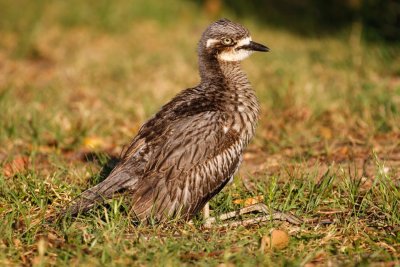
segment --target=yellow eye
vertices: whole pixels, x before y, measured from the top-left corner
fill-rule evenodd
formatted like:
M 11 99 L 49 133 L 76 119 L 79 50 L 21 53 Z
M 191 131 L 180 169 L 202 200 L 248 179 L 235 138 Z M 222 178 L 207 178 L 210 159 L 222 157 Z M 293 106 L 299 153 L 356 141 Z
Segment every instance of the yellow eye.
M 223 38 L 222 41 L 223 44 L 226 45 L 231 45 L 233 42 L 234 41 L 230 38 Z

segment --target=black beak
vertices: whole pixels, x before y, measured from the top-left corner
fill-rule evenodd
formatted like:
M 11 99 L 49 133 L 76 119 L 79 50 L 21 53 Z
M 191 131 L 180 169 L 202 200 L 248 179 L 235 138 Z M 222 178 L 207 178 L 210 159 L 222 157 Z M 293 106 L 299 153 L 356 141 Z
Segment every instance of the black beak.
M 267 52 L 271 50 L 267 47 L 261 44 L 251 41 L 249 45 L 249 49 L 254 51 Z
M 251 41 L 250 40 L 250 44 L 246 45 L 240 47 L 240 49 L 245 49 L 253 51 L 267 52 L 271 50 L 267 47 L 261 44 Z

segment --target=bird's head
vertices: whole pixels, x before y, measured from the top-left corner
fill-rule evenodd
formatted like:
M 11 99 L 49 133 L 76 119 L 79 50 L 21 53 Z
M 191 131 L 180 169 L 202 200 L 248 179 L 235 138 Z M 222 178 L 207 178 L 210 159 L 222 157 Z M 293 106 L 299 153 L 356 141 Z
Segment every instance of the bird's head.
M 214 57 L 218 59 L 218 61 L 232 61 L 230 62 L 240 61 L 246 58 L 255 51 L 268 52 L 269 48 L 261 44 L 252 41 L 249 31 L 241 25 L 233 22 L 227 19 L 221 19 L 211 24 L 205 31 L 199 43 L 199 51 L 200 55 Z

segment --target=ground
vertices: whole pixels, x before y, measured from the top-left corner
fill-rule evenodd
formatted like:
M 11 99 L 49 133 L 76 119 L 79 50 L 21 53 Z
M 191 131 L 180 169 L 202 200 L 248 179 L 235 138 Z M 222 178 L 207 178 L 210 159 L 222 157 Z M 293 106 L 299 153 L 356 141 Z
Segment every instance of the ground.
M 205 15 L 195 16 L 200 8 L 189 1 L 180 7 L 166 4 L 158 7 L 154 0 L 133 10 L 128 1 L 119 1 L 119 8 L 109 7 L 103 3 L 90 7 L 76 1 L 70 6 L 56 1 L 49 5 L 26 6 L 25 17 L 18 17 L 19 8 L 10 8 L 1 24 L 0 57 L 0 217 L 0 265 L 63 265 L 167 265 L 233 266 L 364 265 L 398 266 L 400 262 L 400 69 L 399 48 L 393 45 L 363 42 L 361 25 L 356 22 L 349 28 L 335 34 L 311 37 L 257 23 L 253 18 L 236 19 L 249 28 L 254 40 L 271 48 L 271 53 L 255 54 L 244 62 L 243 66 L 260 100 L 262 113 L 255 138 L 245 153 L 243 166 L 233 182 L 211 201 L 212 215 L 234 210 L 255 200 L 264 202 L 269 208 L 292 213 L 304 220 L 304 224 L 296 226 L 277 220 L 245 227 L 203 229 L 200 216 L 191 225 L 179 222 L 151 226 L 135 225 L 127 217 L 123 199 L 117 199 L 76 218 L 66 218 L 58 223 L 45 222 L 46 217 L 61 210 L 82 191 L 99 181 L 109 159 L 115 158 L 135 134 L 142 123 L 178 92 L 198 83 L 196 44 L 203 30 L 212 20 Z M 281 229 L 289 235 L 289 243 L 281 248 L 260 249 L 263 237 L 269 235 L 273 229 Z M 140 14 L 130 21 L 123 20 L 126 10 Z M 2 7 L 7 5 L 6 1 L 0 1 Z

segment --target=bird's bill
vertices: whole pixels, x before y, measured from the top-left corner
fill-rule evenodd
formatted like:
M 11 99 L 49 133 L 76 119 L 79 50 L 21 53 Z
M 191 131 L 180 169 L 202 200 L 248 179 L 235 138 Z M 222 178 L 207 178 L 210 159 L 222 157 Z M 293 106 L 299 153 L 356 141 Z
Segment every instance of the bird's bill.
M 247 45 L 247 49 L 254 51 L 267 52 L 271 50 L 266 46 L 256 42 L 252 41 L 249 41 L 251 42 Z

